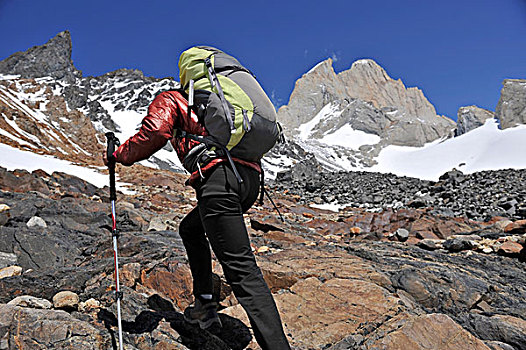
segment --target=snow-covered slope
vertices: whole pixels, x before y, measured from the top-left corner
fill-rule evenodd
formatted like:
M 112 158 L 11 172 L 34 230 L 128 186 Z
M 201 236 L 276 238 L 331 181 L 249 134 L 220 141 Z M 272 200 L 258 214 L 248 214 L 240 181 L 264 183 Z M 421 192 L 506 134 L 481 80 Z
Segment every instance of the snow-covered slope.
M 389 172 L 399 175 L 411 176 L 423 179 L 437 180 L 440 175 L 451 169 L 455 168 L 465 173 L 471 173 L 484 170 L 515 169 L 526 169 L 526 124 L 503 130 L 499 129 L 496 119 L 487 119 L 484 125 L 458 137 L 431 143 L 421 148 L 390 146 L 382 150 L 377 159 L 378 165 L 371 167 L 370 171 Z
M 318 140 L 310 138 L 312 123 L 305 123 L 299 127 L 300 137 L 287 145 L 280 148 L 280 152 L 271 152 L 265 160 L 264 167 L 273 175 L 299 163 L 311 154 L 321 166 L 329 170 L 352 171 L 365 171 L 391 173 L 401 176 L 407 176 L 436 181 L 444 173 L 455 168 L 465 173 L 470 173 L 486 170 L 513 169 L 526 169 L 526 125 L 521 125 L 503 130 L 499 129 L 499 122 L 495 119 L 491 118 L 486 120 L 484 125 L 457 137 L 441 139 L 420 147 L 395 146 L 391 145 L 382 149 L 378 155 L 373 158 L 375 165 L 368 167 L 357 161 L 357 154 L 352 152 L 358 147 L 367 147 L 377 142 L 376 135 L 368 134 L 354 130 L 348 124 Z M 305 150 L 306 154 L 296 151 L 287 156 L 287 152 L 284 148 L 293 146 Z
M 177 87 L 177 83 L 171 79 L 157 79 L 147 78 L 136 71 L 122 70 L 99 77 L 78 78 L 74 83 L 49 77 L 44 77 L 33 79 L 23 79 L 16 75 L 0 75 L 0 142 L 22 150 L 30 150 L 35 153 L 52 156 L 87 166 L 100 164 L 100 153 L 105 147 L 104 132 L 113 131 L 122 142 L 136 133 L 141 122 L 147 111 L 147 107 L 157 92 Z M 168 146 L 140 164 L 156 168 L 164 168 L 182 171 L 182 167 L 175 153 Z

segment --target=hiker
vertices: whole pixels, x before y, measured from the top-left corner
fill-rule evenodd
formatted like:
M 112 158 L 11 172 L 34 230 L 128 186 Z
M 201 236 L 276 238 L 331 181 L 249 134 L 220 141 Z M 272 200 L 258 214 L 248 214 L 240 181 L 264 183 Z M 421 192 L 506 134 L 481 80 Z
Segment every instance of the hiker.
M 187 89 L 165 91 L 159 94 L 150 105 L 139 132 L 122 144 L 113 154 L 115 161 L 124 165 L 129 165 L 148 158 L 170 141 L 183 165 L 191 174 L 187 183 L 195 189 L 198 203 L 180 223 L 179 232 L 186 249 L 193 279 L 194 304 L 184 311 L 185 320 L 204 329 L 211 329 L 222 326 L 217 311 L 219 294 L 213 292 L 213 279 L 210 246 L 221 264 L 226 278 L 239 302 L 247 313 L 256 339 L 262 349 L 275 350 L 290 349 L 275 302 L 253 255 L 243 215 L 256 201 L 261 184 L 260 179 L 261 168 L 259 160 L 274 144 L 280 132 L 276 123 L 276 113 L 272 104 L 250 72 L 239 64 L 234 58 L 216 49 L 208 47 L 196 47 L 183 52 L 179 62 L 181 85 Z M 189 106 L 194 98 L 194 81 L 195 77 L 195 106 Z M 251 94 L 244 94 L 243 88 Z

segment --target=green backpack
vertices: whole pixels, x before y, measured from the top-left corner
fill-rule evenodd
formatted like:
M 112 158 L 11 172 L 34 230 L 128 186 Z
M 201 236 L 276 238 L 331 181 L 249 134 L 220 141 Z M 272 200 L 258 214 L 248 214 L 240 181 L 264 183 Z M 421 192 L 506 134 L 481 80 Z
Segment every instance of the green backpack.
M 269 151 L 280 137 L 281 133 L 281 128 L 277 122 L 275 108 L 251 72 L 242 66 L 237 59 L 215 48 L 204 46 L 190 48 L 182 53 L 179 60 L 180 84 L 188 95 L 189 107 L 194 109 L 208 133 L 209 144 L 218 145 L 222 148 L 227 150 L 227 155 L 248 161 L 259 162 L 265 153 Z

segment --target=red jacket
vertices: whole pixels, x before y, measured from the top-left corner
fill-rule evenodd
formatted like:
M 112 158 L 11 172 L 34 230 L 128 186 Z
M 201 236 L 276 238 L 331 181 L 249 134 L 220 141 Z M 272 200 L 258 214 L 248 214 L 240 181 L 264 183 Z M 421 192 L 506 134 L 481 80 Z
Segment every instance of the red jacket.
M 187 100 L 179 91 L 173 90 L 160 93 L 149 106 L 147 116 L 143 119 L 141 128 L 138 133 L 130 138 L 119 147 L 113 154 L 117 162 L 127 165 L 131 165 L 136 162 L 146 159 L 165 146 L 167 141 L 171 142 L 182 164 L 184 159 L 190 150 L 199 144 L 199 142 L 189 139 L 175 137 L 175 131 L 179 129 L 195 135 L 207 135 L 206 129 L 199 123 L 198 118 L 192 111 L 190 118 L 187 114 Z M 202 167 L 201 172 L 205 173 L 211 169 L 216 165 L 227 160 L 224 158 L 215 158 L 207 164 Z M 261 172 L 261 170 L 258 164 L 249 162 L 234 158 L 234 161 L 251 167 Z M 191 185 L 200 175 L 198 172 L 193 172 L 189 181 Z

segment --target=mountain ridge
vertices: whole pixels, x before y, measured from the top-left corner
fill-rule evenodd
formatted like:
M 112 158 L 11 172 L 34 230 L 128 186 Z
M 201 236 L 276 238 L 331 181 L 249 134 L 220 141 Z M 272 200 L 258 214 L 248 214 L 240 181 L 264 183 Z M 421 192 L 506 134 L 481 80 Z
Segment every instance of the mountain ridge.
M 352 63 L 350 69 L 336 73 L 330 58 L 319 63 L 297 80 L 288 104 L 279 108 L 278 117 L 283 123 L 291 146 L 275 148 L 264 159 L 264 165 L 272 177 L 302 161 L 301 156 L 329 170 L 347 170 L 388 169 L 379 164 L 382 152 L 393 147 L 423 147 L 434 142 L 449 142 L 456 136 L 465 134 L 482 125 L 492 115 L 477 107 L 463 107 L 459 109 L 459 124 L 446 117 L 437 115 L 434 107 L 419 88 L 405 86 L 401 79 L 393 80 L 385 70 L 372 59 L 362 59 Z M 71 60 L 71 35 L 66 30 L 42 45 L 12 55 L 0 62 L 0 74 L 9 74 L 0 81 L 3 90 L 19 97 L 25 106 L 41 116 L 39 121 L 15 127 L 16 121 L 5 119 L 8 114 L 3 113 L 5 128 L 0 136 L 0 141 L 24 149 L 33 142 L 26 136 L 37 130 L 50 127 L 42 125 L 43 117 L 55 132 L 64 135 L 58 138 L 68 139 L 68 129 L 54 126 L 60 113 L 64 115 L 77 111 L 77 124 L 85 115 L 95 128 L 92 144 L 84 142 L 85 151 L 94 155 L 104 146 L 103 132 L 114 130 L 122 140 L 132 135 L 141 121 L 151 100 L 158 92 L 179 87 L 178 83 L 171 78 L 146 77 L 140 70 L 123 68 L 97 76 L 84 77 Z M 494 116 L 506 128 L 524 124 L 522 113 L 526 109 L 522 100 L 526 93 L 524 81 L 516 78 L 503 81 L 503 92 Z M 143 164 L 181 171 L 181 167 L 175 154 L 168 147 Z M 61 152 L 58 148 L 69 149 L 71 145 L 61 146 L 53 140 L 55 149 L 42 152 L 62 158 L 68 158 L 67 152 Z M 43 65 L 41 61 L 55 57 L 59 62 L 55 65 Z M 56 101 L 65 100 L 65 105 L 57 109 L 57 103 L 47 106 L 50 100 Z M 23 94 L 15 91 L 24 85 Z M 4 100 L 3 109 L 11 109 Z M 21 139 L 24 146 L 17 144 L 16 139 Z M 101 163 L 97 161 L 87 161 L 92 165 Z M 55 67 L 63 67 L 58 72 Z

